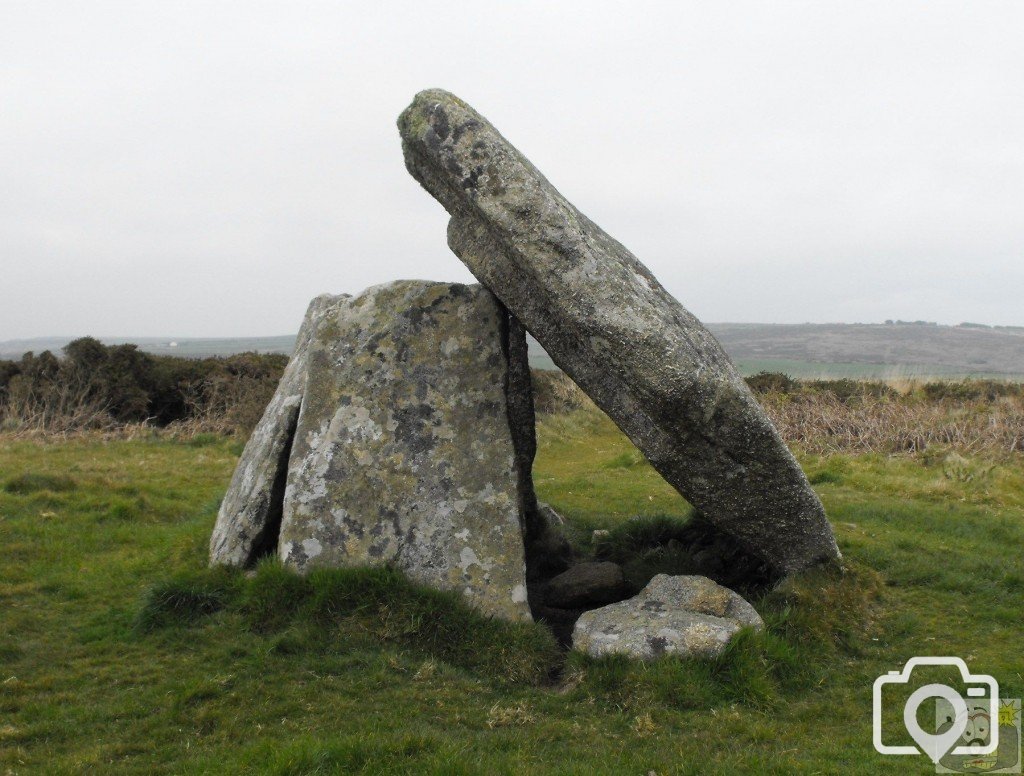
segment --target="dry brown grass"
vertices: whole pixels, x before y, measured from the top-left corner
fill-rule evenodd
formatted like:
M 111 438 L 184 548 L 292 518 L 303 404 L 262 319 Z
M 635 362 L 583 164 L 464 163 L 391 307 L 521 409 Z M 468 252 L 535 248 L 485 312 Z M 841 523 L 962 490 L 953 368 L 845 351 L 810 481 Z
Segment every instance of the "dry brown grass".
M 551 370 L 531 370 L 531 379 L 535 403 L 535 410 L 538 414 L 545 415 L 564 414 L 578 409 L 594 407 L 593 403 L 585 393 L 563 372 Z
M 788 444 L 810 453 L 915 453 L 938 447 L 970 455 L 1003 456 L 1024 453 L 1024 389 L 1014 386 L 993 392 L 985 382 L 923 383 L 914 381 L 857 383 L 848 380 L 825 382 L 755 380 L 758 398 Z M 272 383 L 210 381 L 196 386 L 188 418 L 160 428 L 146 422 L 118 422 L 99 404 L 88 399 L 85 391 L 71 386 L 44 398 L 30 395 L 10 396 L 0 407 L 0 436 L 12 438 L 91 436 L 126 439 L 157 435 L 186 440 L 210 433 L 246 439 L 262 413 L 273 390 Z M 562 372 L 534 371 L 533 378 L 537 415 L 548 417 L 598 411 L 590 399 Z
M 214 380 L 210 379 L 190 387 L 186 394 L 189 416 L 162 427 L 154 424 L 152 420 L 118 421 L 103 403 L 90 395 L 88 387 L 70 382 L 45 392 L 19 391 L 6 396 L 0 404 L 0 438 L 15 439 L 86 437 L 108 439 L 132 439 L 157 435 L 177 439 L 192 439 L 200 435 L 212 434 L 247 438 L 262 414 L 273 392 L 274 384 L 265 382 Z
M 1002 456 L 1024 452 L 1024 391 L 1010 390 L 1008 395 L 986 395 L 984 383 L 950 383 L 951 390 L 942 390 L 941 384 L 904 380 L 898 383 L 857 383 L 835 380 L 835 384 L 792 381 L 790 388 L 759 393 L 757 397 L 788 444 L 811 453 L 917 453 L 936 446 L 971 455 Z M 538 414 L 557 414 L 594 406 L 565 374 L 548 372 L 535 375 L 534 382 L 538 387 Z
M 116 430 L 120 425 L 111 416 L 103 404 L 89 397 L 87 386 L 68 383 L 60 386 L 59 390 L 51 390 L 44 395 L 28 390 L 11 393 L 0 406 L 0 432 L 6 436 L 19 438 L 40 436 L 65 437 L 83 432 L 102 433 Z
M 855 402 L 845 402 L 826 392 L 793 398 L 774 394 L 760 397 L 767 412 L 787 442 L 810 452 L 826 454 L 836 452 L 919 452 L 936 445 L 971 454 L 1001 455 L 1024 452 L 1024 400 L 1017 397 L 1003 397 L 993 402 L 976 400 L 954 401 L 930 401 L 909 393 L 881 398 L 865 397 Z

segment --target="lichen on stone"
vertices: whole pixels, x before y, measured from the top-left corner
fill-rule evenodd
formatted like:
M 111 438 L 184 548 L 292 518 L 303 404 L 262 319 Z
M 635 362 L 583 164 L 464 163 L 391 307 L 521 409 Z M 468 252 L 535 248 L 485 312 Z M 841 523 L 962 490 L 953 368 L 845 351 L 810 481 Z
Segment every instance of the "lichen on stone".
M 525 567 L 522 508 L 532 500 L 532 483 L 520 468 L 529 464 L 517 449 L 509 414 L 508 312 L 482 287 L 417 281 L 400 281 L 372 288 L 334 308 L 312 332 L 307 363 L 307 382 L 289 462 L 279 547 L 283 562 L 301 572 L 323 566 L 388 565 L 400 568 L 417 581 L 444 589 L 461 590 L 477 608 L 511 619 L 529 619 L 525 596 Z

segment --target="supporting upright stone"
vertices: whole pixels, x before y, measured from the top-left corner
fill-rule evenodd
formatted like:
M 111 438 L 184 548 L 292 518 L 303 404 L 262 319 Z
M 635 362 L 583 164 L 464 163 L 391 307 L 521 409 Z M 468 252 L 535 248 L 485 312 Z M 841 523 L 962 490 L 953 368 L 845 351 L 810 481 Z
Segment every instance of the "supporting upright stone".
M 297 337 L 295 349 L 272 398 L 246 444 L 220 508 L 210 542 L 210 564 L 245 567 L 251 565 L 259 555 L 276 550 L 288 459 L 306 382 L 307 356 L 312 333 L 324 315 L 344 297 L 323 295 L 314 299 L 309 306 Z
M 526 509 L 534 502 L 530 469 L 532 462 L 532 398 L 524 391 L 525 343 L 523 330 L 510 327 L 506 309 L 484 287 L 399 280 L 338 301 L 313 329 L 307 355 L 307 378 L 290 457 L 278 548 L 284 563 L 296 569 L 374 565 L 394 565 L 422 584 L 462 592 L 478 609 L 508 619 L 530 619 L 526 588 L 523 530 Z
M 419 93 L 398 120 L 408 170 L 450 213 L 448 244 L 470 269 L 536 337 L 557 364 L 619 425 L 663 476 L 712 521 L 777 570 L 788 574 L 840 556 L 821 504 L 789 450 L 714 337 L 653 276 L 631 253 L 573 207 L 490 123 L 457 97 L 439 89 Z

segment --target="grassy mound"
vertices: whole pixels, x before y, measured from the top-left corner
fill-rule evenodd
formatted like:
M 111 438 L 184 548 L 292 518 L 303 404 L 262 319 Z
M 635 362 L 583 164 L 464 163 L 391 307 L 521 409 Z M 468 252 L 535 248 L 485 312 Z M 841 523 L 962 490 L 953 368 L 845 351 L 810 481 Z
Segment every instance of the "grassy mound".
M 274 648 L 289 653 L 351 648 L 356 643 L 369 647 L 391 644 L 448 664 L 515 683 L 539 684 L 548 681 L 561 658 L 553 637 L 544 626 L 533 623 L 513 623 L 485 616 L 468 606 L 457 593 L 442 592 L 412 583 L 397 571 L 381 568 L 323 569 L 301 577 L 271 559 L 261 563 L 252 577 L 224 569 L 205 570 L 160 583 L 149 591 L 135 621 L 137 631 L 148 632 L 162 628 L 191 625 L 218 611 L 239 613 L 248 629 L 263 634 L 281 634 Z
M 58 492 L 64 492 L 73 491 L 76 487 L 75 480 L 65 475 L 57 475 L 41 473 L 24 473 L 7 480 L 4 484 L 4 489 L 7 493 L 18 494 L 30 494 L 43 491 Z
M 561 653 L 546 626 L 533 623 L 512 623 L 484 616 L 468 606 L 458 594 L 441 592 L 412 583 L 396 570 L 376 568 L 318 570 L 303 578 L 271 559 L 261 563 L 253 575 L 225 569 L 209 569 L 177 577 L 151 587 L 135 619 L 135 630 L 144 635 L 164 629 L 190 627 L 219 612 L 237 615 L 244 628 L 255 633 L 274 636 L 272 650 L 283 655 L 390 646 L 488 678 L 514 684 L 549 685 L 560 680 L 562 689 L 577 698 L 594 697 L 631 709 L 708 707 L 735 702 L 770 708 L 789 692 L 813 685 L 825 665 L 839 653 L 855 654 L 871 620 L 870 610 L 880 588 L 877 576 L 865 570 L 817 571 L 792 580 L 755 601 L 767 623 L 763 633 L 743 632 L 718 659 L 682 659 L 671 655 L 647 664 L 620 657 L 593 659 L 576 652 Z
M 577 697 L 599 697 L 638 714 L 661 708 L 678 710 L 708 708 L 737 703 L 763 709 L 774 708 L 788 697 L 818 684 L 833 661 L 857 655 L 871 636 L 872 611 L 883 589 L 878 575 L 864 568 L 821 569 L 793 578 L 753 602 L 766 622 L 763 632 L 744 630 L 735 637 L 721 656 L 714 659 L 681 659 L 670 655 L 645 664 L 619 656 L 594 659 L 574 651 L 567 657 L 566 680 Z

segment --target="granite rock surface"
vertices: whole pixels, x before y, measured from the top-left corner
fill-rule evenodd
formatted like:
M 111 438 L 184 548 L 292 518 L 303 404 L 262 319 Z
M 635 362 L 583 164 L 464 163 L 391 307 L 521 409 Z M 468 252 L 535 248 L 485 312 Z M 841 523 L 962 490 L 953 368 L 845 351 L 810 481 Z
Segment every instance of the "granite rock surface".
M 312 330 L 306 358 L 306 382 L 288 465 L 278 548 L 283 563 L 303 573 L 317 567 L 390 565 L 403 570 L 412 580 L 441 589 L 461 591 L 477 609 L 508 619 L 529 620 L 523 534 L 527 508 L 535 502 L 529 468 L 532 463 L 532 402 L 515 373 L 525 373 L 525 342 L 510 344 L 510 337 L 526 335 L 510 326 L 507 312 L 491 293 L 479 286 L 415 281 L 399 281 L 368 289 L 356 297 L 339 298 Z M 511 364 L 510 358 L 523 358 L 524 364 Z M 528 431 L 521 426 L 528 414 Z
M 585 612 L 577 619 L 573 633 L 573 647 L 594 657 L 612 654 L 624 654 L 637 659 L 650 660 L 665 654 L 702 657 L 714 657 L 721 654 L 730 640 L 741 628 L 750 627 L 760 631 L 764 623 L 751 605 L 737 594 L 704 577 L 694 576 L 672 576 L 661 574 L 654 577 L 641 593 L 630 599 Z
M 790 451 L 717 341 L 706 328 L 669 293 L 640 261 L 564 198 L 527 159 L 484 118 L 462 100 L 440 89 L 419 93 L 398 120 L 407 169 L 449 212 L 448 245 L 476 276 L 539 341 L 551 357 L 631 439 L 661 475 L 710 520 L 783 575 L 839 558 L 838 548 L 820 502 Z

